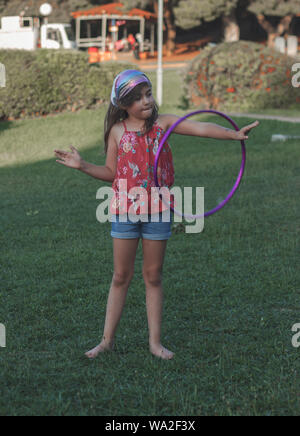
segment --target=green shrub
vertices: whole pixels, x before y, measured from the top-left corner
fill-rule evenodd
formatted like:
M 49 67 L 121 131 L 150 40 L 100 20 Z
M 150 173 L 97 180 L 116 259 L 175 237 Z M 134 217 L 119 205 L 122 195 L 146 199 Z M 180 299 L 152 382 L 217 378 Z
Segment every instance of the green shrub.
M 240 110 L 244 111 L 268 108 L 286 108 L 300 101 L 300 88 L 293 88 L 291 82 L 292 74 L 291 67 L 296 61 L 274 50 L 253 42 L 240 41 L 232 43 L 223 43 L 213 47 L 206 47 L 189 65 L 184 74 L 185 101 L 204 109 L 212 109 L 228 111 Z
M 88 56 L 87 52 L 62 50 L 58 51 L 50 50 L 39 50 L 35 52 L 29 52 L 22 50 L 0 50 L 0 62 L 6 66 L 6 88 L 0 88 L 0 119 L 13 119 L 48 114 L 63 111 L 73 111 L 84 108 L 95 108 L 109 100 L 111 87 L 115 76 L 121 71 L 132 66 L 114 62 L 92 65 L 88 64 Z

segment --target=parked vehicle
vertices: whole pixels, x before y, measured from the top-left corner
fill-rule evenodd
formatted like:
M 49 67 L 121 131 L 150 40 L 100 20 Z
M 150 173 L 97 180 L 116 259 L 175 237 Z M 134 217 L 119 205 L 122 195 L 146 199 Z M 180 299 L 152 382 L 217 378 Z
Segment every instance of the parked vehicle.
M 38 48 L 57 49 L 63 48 L 66 49 L 77 49 L 76 44 L 72 29 L 70 24 L 54 23 L 48 24 L 44 24 L 40 26 L 40 22 L 38 18 L 26 17 L 13 16 L 9 17 L 2 17 L 1 21 L 0 38 L 0 49 L 15 49 L 34 50 Z

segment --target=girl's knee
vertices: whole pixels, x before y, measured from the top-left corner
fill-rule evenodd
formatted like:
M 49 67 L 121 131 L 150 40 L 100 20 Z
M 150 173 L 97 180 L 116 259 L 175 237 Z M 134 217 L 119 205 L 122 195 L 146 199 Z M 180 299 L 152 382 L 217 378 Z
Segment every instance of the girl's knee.
M 149 285 L 153 287 L 157 287 L 161 286 L 162 282 L 162 270 L 160 269 L 149 269 L 145 270 L 144 268 L 143 273 L 143 277 L 146 285 Z
M 116 286 L 122 286 L 129 285 L 133 277 L 134 273 L 133 271 L 114 271 L 113 278 L 113 285 Z

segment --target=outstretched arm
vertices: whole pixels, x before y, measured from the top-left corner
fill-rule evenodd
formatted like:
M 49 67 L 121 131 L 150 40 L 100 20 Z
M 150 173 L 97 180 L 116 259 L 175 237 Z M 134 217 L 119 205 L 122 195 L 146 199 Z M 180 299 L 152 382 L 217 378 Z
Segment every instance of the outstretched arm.
M 230 140 L 245 140 L 249 138 L 248 134 L 251 130 L 259 125 L 258 121 L 244 127 L 238 131 L 220 126 L 216 124 L 204 122 L 192 121 L 187 119 L 177 125 L 173 132 L 178 134 L 185 135 L 196 136 L 219 139 Z M 180 117 L 173 115 L 161 115 L 162 118 L 167 128 L 168 128 L 177 121 Z
M 113 182 L 116 172 L 117 165 L 117 161 L 118 147 L 113 134 L 111 133 L 109 137 L 108 143 L 108 147 L 105 166 L 100 166 L 84 161 L 80 155 L 78 151 L 74 146 L 70 146 L 72 152 L 68 152 L 61 150 L 54 150 L 55 154 L 58 159 L 55 161 L 70 168 L 77 169 L 81 171 L 94 178 L 102 180 L 108 182 Z
M 114 174 L 111 168 L 107 166 L 100 166 L 84 161 L 81 157 L 78 151 L 75 147 L 71 146 L 70 147 L 72 151 L 70 152 L 65 151 L 61 150 L 54 150 L 55 154 L 58 159 L 55 161 L 67 167 L 79 170 L 94 178 L 109 182 L 112 182 L 114 179 Z

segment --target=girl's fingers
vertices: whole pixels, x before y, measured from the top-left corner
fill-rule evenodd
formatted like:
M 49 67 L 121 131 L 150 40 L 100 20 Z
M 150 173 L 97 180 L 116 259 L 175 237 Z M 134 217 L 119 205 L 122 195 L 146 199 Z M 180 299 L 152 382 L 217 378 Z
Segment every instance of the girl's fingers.
M 258 125 L 259 125 L 259 122 L 257 121 L 249 125 L 242 129 L 244 133 L 246 133 L 250 131 L 250 130 L 254 128 Z
M 247 126 L 246 125 L 246 129 L 251 129 L 257 126 L 258 124 L 259 126 L 259 122 L 257 121 L 255 121 L 255 122 Z
M 65 162 L 64 162 L 60 160 L 56 160 L 56 162 L 61 164 L 65 165 Z
M 55 154 L 63 156 L 66 156 L 67 154 L 67 152 L 58 150 L 55 150 Z
M 54 150 L 55 153 L 59 156 L 60 156 L 66 157 L 72 153 L 68 152 L 67 152 L 63 150 Z M 70 148 L 72 151 L 73 152 L 77 152 L 78 154 L 78 150 L 75 147 L 71 145 Z

